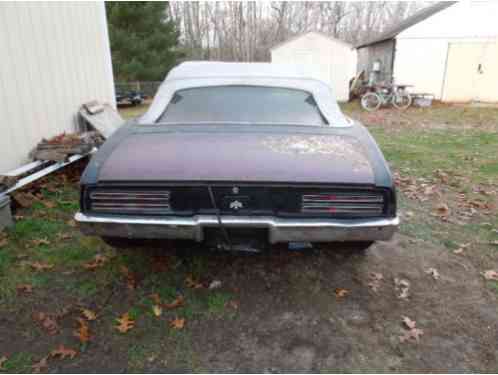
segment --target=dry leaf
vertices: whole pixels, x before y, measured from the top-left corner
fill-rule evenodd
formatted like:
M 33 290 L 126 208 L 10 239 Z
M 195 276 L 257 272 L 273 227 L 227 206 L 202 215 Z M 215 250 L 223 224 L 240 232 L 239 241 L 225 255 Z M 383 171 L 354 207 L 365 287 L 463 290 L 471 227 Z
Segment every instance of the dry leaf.
M 163 307 L 167 309 L 173 309 L 182 306 L 184 303 L 184 297 L 180 295 L 174 300 L 174 301 L 168 304 L 162 304 L 162 308 Z
M 91 321 L 96 320 L 97 316 L 96 317 L 96 313 L 91 310 L 87 309 L 82 309 L 82 314 L 87 320 Z
M 67 224 L 68 226 L 72 227 L 76 227 L 77 225 L 76 221 L 73 219 L 72 219 L 68 221 Z
M 174 320 L 170 321 L 170 324 L 171 328 L 176 329 L 183 329 L 185 324 L 185 319 L 183 318 L 179 318 L 177 316 Z
M 463 253 L 465 249 L 469 246 L 470 246 L 471 243 L 467 243 L 463 244 L 460 244 L 458 249 L 454 250 L 453 253 L 455 254 L 459 254 Z
M 336 288 L 335 291 L 336 298 L 342 298 L 349 294 L 349 290 L 342 288 Z
M 8 239 L 5 237 L 0 237 L 0 248 L 4 247 L 8 245 Z
M 33 373 L 37 373 L 46 372 L 46 370 L 48 367 L 48 361 L 47 363 L 48 357 L 44 357 L 38 362 L 33 365 L 32 366 Z
M 109 259 L 105 256 L 100 254 L 95 255 L 95 256 L 93 261 L 83 264 L 83 267 L 89 270 L 93 270 L 97 268 L 102 267 L 108 260 Z
M 20 284 L 16 286 L 16 288 L 18 292 L 31 293 L 33 292 L 33 286 L 30 284 Z
M 489 270 L 482 272 L 482 274 L 486 280 L 493 280 L 498 281 L 498 272 L 494 270 Z
M 37 271 L 41 271 L 48 270 L 52 269 L 54 267 L 53 265 L 37 261 L 36 262 L 32 262 L 28 263 L 31 267 Z
M 64 347 L 65 346 L 61 344 L 57 349 L 51 351 L 50 353 L 50 357 L 59 357 L 60 359 L 64 359 L 68 356 L 71 360 L 72 359 L 77 355 L 76 351 L 72 349 Z
M 417 342 L 419 341 L 420 337 L 420 336 L 424 334 L 424 332 L 422 329 L 414 328 L 407 331 L 406 331 L 404 335 L 399 337 L 400 338 L 400 342 L 402 343 L 408 340 L 413 339 Z
M 57 235 L 57 239 L 62 240 L 67 240 L 72 238 L 72 234 L 70 233 L 64 232 L 62 233 L 58 233 Z
M 401 299 L 406 299 L 409 297 L 409 293 L 410 283 L 408 280 L 404 279 L 394 278 L 395 290 L 397 293 L 397 297 Z
M 439 203 L 433 210 L 433 216 L 435 216 L 439 217 L 443 219 L 447 218 L 449 214 L 449 207 L 444 203 Z
M 372 290 L 373 292 L 377 292 L 380 288 L 380 284 L 383 279 L 383 275 L 379 273 L 370 273 L 369 279 L 370 277 L 370 283 L 369 281 L 368 285 Z
M 186 286 L 189 288 L 198 289 L 203 287 L 202 283 L 199 282 L 193 279 L 192 275 L 188 275 L 185 281 Z
M 46 245 L 50 245 L 50 241 L 45 238 L 40 238 L 42 239 L 35 239 L 30 242 L 35 246 Z
M 87 343 L 90 339 L 90 336 L 89 327 L 87 323 L 84 319 L 80 318 L 77 318 L 79 325 L 78 329 L 74 331 L 74 336 L 78 338 L 81 343 L 83 344 Z
M 161 302 L 159 294 L 155 293 L 154 293 L 150 295 L 151 300 L 152 298 L 153 303 L 157 305 L 161 305 Z
M 416 322 L 405 316 L 406 317 L 402 317 L 402 321 L 405 326 L 408 330 L 404 333 L 404 335 L 399 337 L 402 343 L 410 339 L 413 339 L 418 342 L 420 337 L 424 333 L 423 330 L 416 328 Z
M 402 321 L 404 324 L 408 329 L 412 329 L 416 327 L 416 322 L 412 320 L 408 317 L 404 316 L 403 318 L 402 316 Z
M 240 305 L 238 301 L 234 300 L 230 300 L 227 304 L 227 306 L 235 310 L 238 310 L 239 309 L 239 305 Z
M 133 290 L 136 288 L 137 282 L 134 274 L 125 266 L 121 266 L 120 270 L 123 275 L 125 276 L 127 284 L 128 289 Z
M 434 268 L 430 268 L 425 271 L 425 272 L 430 275 L 436 280 L 438 280 L 440 277 L 439 272 Z
M 51 315 L 43 313 L 44 312 L 36 312 L 38 313 L 33 313 L 32 317 L 47 333 L 51 335 L 55 335 L 57 333 L 58 329 L 58 325 L 55 319 Z
M 50 201 L 42 201 L 42 203 L 46 208 L 51 209 L 55 207 L 57 205 L 54 202 Z
M 1 358 L 0 356 L 0 371 L 4 371 L 6 369 L 3 367 L 4 363 L 9 359 L 6 356 L 2 356 Z
M 130 318 L 129 313 L 126 313 L 121 316 L 121 318 L 116 319 L 119 324 L 115 328 L 122 333 L 126 333 L 127 332 L 134 327 L 135 323 L 135 321 L 134 320 Z
M 211 290 L 220 288 L 222 286 L 222 282 L 219 280 L 213 280 L 209 285 L 208 289 L 210 289 Z
M 157 305 L 154 305 L 153 308 L 153 312 L 156 317 L 160 317 L 162 315 L 162 311 L 163 311 L 161 307 Z

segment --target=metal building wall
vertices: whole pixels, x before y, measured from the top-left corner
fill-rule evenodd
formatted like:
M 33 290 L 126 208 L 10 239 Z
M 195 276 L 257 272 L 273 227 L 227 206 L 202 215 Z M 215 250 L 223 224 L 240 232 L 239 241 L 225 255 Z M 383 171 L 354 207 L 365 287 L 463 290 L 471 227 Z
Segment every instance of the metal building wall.
M 43 138 L 48 138 L 64 131 L 69 132 L 76 130 L 76 113 L 83 102 L 95 99 L 115 104 L 114 87 L 104 2 L 41 2 L 37 3 L 21 2 L 6 2 L 0 5 L 0 173 L 13 169 L 28 161 L 28 152 Z

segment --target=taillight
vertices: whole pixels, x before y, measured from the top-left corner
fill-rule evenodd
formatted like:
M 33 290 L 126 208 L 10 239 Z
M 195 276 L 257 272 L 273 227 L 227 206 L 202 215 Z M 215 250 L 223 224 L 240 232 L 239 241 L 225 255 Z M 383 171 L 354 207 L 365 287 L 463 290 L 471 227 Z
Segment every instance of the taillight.
M 89 197 L 91 210 L 95 212 L 122 214 L 132 214 L 136 213 L 155 214 L 160 214 L 170 212 L 170 192 L 166 190 L 144 190 L 142 191 L 136 190 L 98 189 L 90 192 Z
M 384 208 L 384 198 L 383 194 L 374 192 L 361 192 L 357 193 L 339 192 L 323 192 L 325 193 L 309 194 L 302 195 L 301 204 L 301 213 L 325 213 L 341 215 L 370 216 L 382 215 Z

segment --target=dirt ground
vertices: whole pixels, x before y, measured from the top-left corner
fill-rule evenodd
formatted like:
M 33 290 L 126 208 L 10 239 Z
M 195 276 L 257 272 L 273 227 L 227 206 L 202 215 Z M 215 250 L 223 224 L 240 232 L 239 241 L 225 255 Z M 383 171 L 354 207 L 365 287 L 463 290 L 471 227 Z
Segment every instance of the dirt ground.
M 365 115 L 352 105 L 344 110 L 365 122 L 379 142 L 398 177 L 400 196 L 400 213 L 403 223 L 398 234 L 390 241 L 377 243 L 363 253 L 347 245 L 331 244 L 300 252 L 276 248 L 269 253 L 256 255 L 208 253 L 202 247 L 189 251 L 169 242 L 153 248 L 148 245 L 121 250 L 113 249 L 97 238 L 83 237 L 70 219 L 77 208 L 77 170 L 53 176 L 31 191 L 36 199 L 30 207 L 16 209 L 17 226 L 0 239 L 0 321 L 0 368 L 8 372 L 69 372 L 349 372 L 498 372 L 498 282 L 483 278 L 483 271 L 498 270 L 496 201 L 498 181 L 494 170 L 498 109 L 473 109 L 457 116 L 452 108 L 436 108 L 431 112 L 399 112 L 387 110 Z M 124 333 L 118 332 L 116 319 L 127 313 L 135 325 Z M 73 358 L 49 354 L 61 345 L 76 352 Z M 89 341 L 82 339 L 80 318 L 89 330 Z M 83 316 L 86 309 L 96 314 L 94 319 Z M 179 329 L 172 325 L 176 318 L 185 324 Z M 438 207 L 443 202 L 448 210 Z

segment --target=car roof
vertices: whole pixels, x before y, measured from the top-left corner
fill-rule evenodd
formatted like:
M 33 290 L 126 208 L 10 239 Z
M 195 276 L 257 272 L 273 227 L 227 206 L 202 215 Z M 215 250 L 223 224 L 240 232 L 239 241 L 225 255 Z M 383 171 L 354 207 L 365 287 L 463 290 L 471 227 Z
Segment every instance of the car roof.
M 225 62 L 203 61 L 188 61 L 180 64 L 170 71 L 166 78 L 167 81 L 179 79 L 206 78 L 273 78 L 280 79 L 284 78 L 289 79 L 306 79 L 320 81 L 310 77 L 306 72 L 306 67 L 301 65 L 264 63 L 241 63 Z

